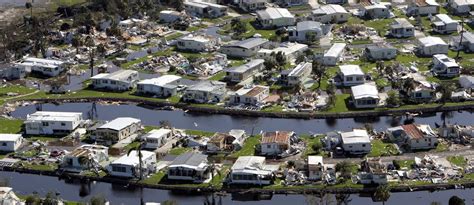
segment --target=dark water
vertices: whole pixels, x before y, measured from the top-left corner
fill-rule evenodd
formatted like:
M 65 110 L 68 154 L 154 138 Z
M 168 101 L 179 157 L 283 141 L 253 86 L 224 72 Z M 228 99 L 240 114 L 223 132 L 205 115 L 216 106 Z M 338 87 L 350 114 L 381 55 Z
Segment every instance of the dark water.
M 101 105 L 97 104 L 97 114 L 95 119 L 106 120 L 111 120 L 118 117 L 133 117 L 141 119 L 145 125 L 158 125 L 160 121 L 165 120 L 169 121 L 174 127 L 185 129 L 196 129 L 210 131 L 217 131 L 226 132 L 232 129 L 243 129 L 250 133 L 254 130 L 254 134 L 261 131 L 292 130 L 298 133 L 323 133 L 336 130 L 347 131 L 353 128 L 363 127 L 365 123 L 370 123 L 376 130 L 381 131 L 391 126 L 396 126 L 403 123 L 404 117 L 395 118 L 390 116 L 382 117 L 371 117 L 349 118 L 333 120 L 317 119 L 307 120 L 297 119 L 264 118 L 242 117 L 223 115 L 193 114 L 183 112 L 180 110 L 171 111 L 153 110 L 134 105 Z M 418 123 L 425 123 L 435 127 L 435 123 L 442 124 L 444 118 L 447 123 L 455 123 L 463 125 L 471 125 L 474 121 L 474 115 L 468 111 L 459 112 L 439 113 L 417 117 L 415 121 Z M 41 105 L 43 111 L 66 111 L 83 112 L 85 118 L 89 117 L 93 103 L 67 103 L 62 105 L 46 104 Z M 11 113 L 13 117 L 25 119 L 26 115 L 35 112 L 38 107 L 34 105 L 20 107 L 15 111 Z
M 206 197 L 202 195 L 178 194 L 174 194 L 169 191 L 152 189 L 143 189 L 142 193 L 139 188 L 133 189 L 101 182 L 91 183 L 88 185 L 82 185 L 78 182 L 65 182 L 54 177 L 6 172 L 0 172 L 0 178 L 7 181 L 14 191 L 20 194 L 27 195 L 36 192 L 43 196 L 50 191 L 59 193 L 62 199 L 85 202 L 95 195 L 100 195 L 105 197 L 114 205 L 118 204 L 131 205 L 139 204 L 142 195 L 144 202 L 161 202 L 167 200 L 173 200 L 177 201 L 179 205 L 202 205 Z M 387 205 L 398 205 L 403 204 L 410 205 L 419 204 L 428 205 L 432 202 L 439 202 L 444 205 L 447 205 L 450 197 L 456 195 L 465 199 L 467 205 L 473 204 L 474 200 L 474 190 L 470 189 L 459 190 L 448 190 L 430 193 L 431 192 L 424 192 L 392 193 Z M 308 201 L 321 200 L 315 196 L 293 195 L 272 195 L 271 200 L 249 201 L 245 201 L 240 197 L 227 195 L 220 198 L 223 205 L 231 204 L 260 205 L 272 204 L 273 205 L 286 205 L 291 204 L 296 205 L 309 204 Z M 349 200 L 351 205 L 358 205 L 381 204 L 380 202 L 376 203 L 369 197 L 362 197 L 358 195 L 350 195 Z M 315 204 L 336 204 L 333 195 L 329 195 L 323 198 L 324 203 L 312 203 Z

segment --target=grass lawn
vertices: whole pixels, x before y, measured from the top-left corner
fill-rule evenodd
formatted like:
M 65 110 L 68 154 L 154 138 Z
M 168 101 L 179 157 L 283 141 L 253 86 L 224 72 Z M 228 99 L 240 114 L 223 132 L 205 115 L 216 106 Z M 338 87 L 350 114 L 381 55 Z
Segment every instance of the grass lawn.
M 22 120 L 13 120 L 2 118 L 0 118 L 0 133 L 18 133 L 22 130 L 21 129 L 23 122 Z
M 385 143 L 380 140 L 372 140 L 371 145 L 372 143 L 372 148 L 370 153 L 367 155 L 370 157 L 389 156 L 394 155 L 398 155 L 399 153 L 396 149 L 394 145 L 391 143 Z
M 465 167 L 467 164 L 467 163 L 466 159 L 462 156 L 449 156 L 448 158 L 447 156 L 447 160 L 452 163 L 451 164 L 461 167 Z
M 336 95 L 336 101 L 334 106 L 327 111 L 330 112 L 345 112 L 349 111 L 349 110 L 346 104 L 346 99 L 350 98 L 350 94 L 338 94 L 340 95 Z
M 255 135 L 257 136 L 252 136 L 247 138 L 241 150 L 238 151 L 230 155 L 231 157 L 248 156 L 253 156 L 255 153 L 255 146 L 259 144 L 261 139 L 261 135 Z
M 162 171 L 157 172 L 159 173 L 154 174 L 151 176 L 141 181 L 141 183 L 148 184 L 158 184 L 165 175 L 166 177 L 166 172 Z
M 199 136 L 210 137 L 214 135 L 216 133 L 214 132 L 205 131 L 199 130 L 185 130 L 185 133 L 188 135 Z
M 55 171 L 57 169 L 57 165 L 55 164 L 50 163 L 42 164 L 35 164 L 24 162 L 22 162 L 23 167 L 29 169 L 40 171 Z
M 26 138 L 34 141 L 40 141 L 45 142 L 58 140 L 62 137 L 64 136 L 53 136 L 40 135 L 36 136 L 29 136 Z
M 172 149 L 169 152 L 169 154 L 174 155 L 179 155 L 183 154 L 187 152 L 189 152 L 193 149 L 189 147 L 176 147 Z
M 306 159 L 307 156 L 312 155 L 321 155 L 325 156 L 327 154 L 320 150 L 316 151 L 313 149 L 313 145 L 318 144 L 322 147 L 321 148 L 323 147 L 321 140 L 324 136 L 318 136 L 314 137 L 307 135 L 301 135 L 300 138 L 304 141 L 305 141 L 306 148 L 301 156 L 302 158 Z
M 208 79 L 208 80 L 219 81 L 223 79 L 226 75 L 226 72 L 225 71 L 221 71 L 217 73 Z
M 34 90 L 36 89 L 25 87 L 26 86 L 16 85 L 8 85 L 6 86 L 0 87 L 0 99 L 8 97 L 7 94 L 8 93 L 16 93 L 20 95 L 31 93 L 37 90 Z
M 270 107 L 266 107 L 260 111 L 267 112 L 283 112 L 284 107 L 281 105 L 271 105 Z
M 442 142 L 438 143 L 438 144 L 435 150 L 437 152 L 442 152 L 447 151 L 449 147 L 448 146 L 446 143 L 441 143 Z
M 182 36 L 183 36 L 183 34 L 179 32 L 178 32 L 165 36 L 165 39 L 169 41 L 169 40 L 173 40 L 178 38 Z
M 240 38 L 244 38 L 244 39 L 252 37 L 256 34 L 258 33 L 259 34 L 263 37 L 262 38 L 270 39 L 271 37 L 276 35 L 275 30 L 267 30 L 259 29 L 255 28 L 251 23 L 256 19 L 244 19 L 246 20 L 242 20 L 246 23 L 247 32 L 243 33 L 236 37 Z M 221 28 L 218 32 L 222 34 L 226 35 L 232 32 L 231 29 L 231 25 L 229 24 L 227 24 Z

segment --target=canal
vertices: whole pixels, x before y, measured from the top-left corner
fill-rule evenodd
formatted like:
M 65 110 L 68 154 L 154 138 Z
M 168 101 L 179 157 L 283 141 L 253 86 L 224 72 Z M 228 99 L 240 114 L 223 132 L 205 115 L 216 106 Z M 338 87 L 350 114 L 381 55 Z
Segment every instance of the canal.
M 31 105 L 18 108 L 10 114 L 16 118 L 25 119 L 27 115 L 39 110 L 48 111 L 59 111 L 82 112 L 85 118 L 92 118 L 102 120 L 111 120 L 118 117 L 132 117 L 141 119 L 143 124 L 148 125 L 159 125 L 159 122 L 165 120 L 170 122 L 173 127 L 184 129 L 194 129 L 218 132 L 226 132 L 232 129 L 243 129 L 250 133 L 254 130 L 254 134 L 263 131 L 290 130 L 300 133 L 325 133 L 331 131 L 347 131 L 353 128 L 363 127 L 368 122 L 378 131 L 383 131 L 388 127 L 401 125 L 406 117 L 396 117 L 390 116 L 349 118 L 337 119 L 289 119 L 257 117 L 244 117 L 214 114 L 213 115 L 203 114 L 187 113 L 181 110 L 168 111 L 162 110 L 155 110 L 135 105 L 136 104 L 108 105 L 97 104 L 95 112 L 91 103 L 65 103 L 57 105 L 51 104 Z M 449 124 L 471 125 L 474 120 L 474 116 L 471 111 L 462 111 L 458 112 L 454 112 L 423 114 L 415 118 L 416 123 L 421 123 L 428 124 L 434 127 L 437 124 L 442 124 L 444 119 Z

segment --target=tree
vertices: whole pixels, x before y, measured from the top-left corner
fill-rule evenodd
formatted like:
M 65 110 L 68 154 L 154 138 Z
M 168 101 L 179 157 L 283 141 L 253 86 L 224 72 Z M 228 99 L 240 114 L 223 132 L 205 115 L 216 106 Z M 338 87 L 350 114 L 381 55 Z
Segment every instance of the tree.
M 97 45 L 96 49 L 98 54 L 101 56 L 105 56 L 107 51 L 104 44 L 100 43 L 102 44 Z
M 33 17 L 33 6 L 31 2 L 26 2 L 25 4 L 25 8 L 28 9 L 30 9 L 30 17 Z
M 57 195 L 51 192 L 49 192 L 48 194 L 47 192 L 45 199 L 44 198 L 41 204 L 44 205 L 58 205 L 60 200 Z
M 354 165 L 350 162 L 345 160 L 336 164 L 336 171 L 341 173 L 341 177 L 343 177 L 345 179 L 349 179 L 351 178 Z
M 383 61 L 377 61 L 376 64 L 376 69 L 378 73 L 382 75 L 384 72 L 385 65 Z
M 90 200 L 90 204 L 93 205 L 105 205 L 107 202 L 105 198 L 101 195 L 96 195 L 98 196 L 93 196 Z
M 159 126 L 162 128 L 171 128 L 171 122 L 167 120 L 162 120 L 160 121 L 159 122 Z
M 313 60 L 312 65 L 312 74 L 313 74 L 315 79 L 317 80 L 318 84 L 318 89 L 321 85 L 321 81 L 322 79 L 325 75 L 325 70 L 326 70 L 324 66 L 318 61 L 317 60 Z
M 441 93 L 442 94 L 441 97 L 440 101 L 443 103 L 445 103 L 449 101 L 451 99 L 453 90 L 454 90 L 454 85 L 451 83 L 442 83 L 437 87 L 437 91 Z
M 459 197 L 457 196 L 453 196 L 449 199 L 449 203 L 447 204 L 452 205 L 465 205 L 465 201 Z
M 392 107 L 398 107 L 400 104 L 401 103 L 398 93 L 392 90 L 387 93 L 388 95 L 387 100 L 386 98 L 386 102 L 387 106 Z
M 136 151 L 138 155 L 139 161 L 139 167 L 138 174 L 139 180 L 142 180 L 143 178 L 143 171 L 142 167 L 143 163 L 142 158 L 143 156 L 141 152 L 142 148 L 145 146 L 145 142 L 144 141 L 140 141 L 138 145 L 130 149 L 129 150 L 127 154 L 128 157 L 132 151 Z
M 26 205 L 40 205 L 41 203 L 41 198 L 36 194 L 32 195 L 30 195 L 26 197 L 25 201 Z
M 376 201 L 382 201 L 383 205 L 390 197 L 390 187 L 387 185 L 379 185 L 376 189 L 373 196 Z
M 280 51 L 275 54 L 275 59 L 277 63 L 280 67 L 286 64 L 287 59 L 286 58 L 286 57 L 282 51 Z
M 313 45 L 317 44 L 317 40 L 318 40 L 317 36 L 315 32 L 307 32 L 305 35 L 306 40 L 308 44 Z
M 176 3 L 174 5 L 177 11 L 183 11 L 184 9 L 184 0 L 172 0 Z
M 295 61 L 295 63 L 299 64 L 300 63 L 306 61 L 306 56 L 302 55 L 298 55 Z
M 231 30 L 238 36 L 242 34 L 247 32 L 247 26 L 245 22 L 244 22 L 239 18 L 233 18 L 231 21 Z
M 416 84 L 413 78 L 407 78 L 403 81 L 402 86 L 402 90 L 407 94 L 411 93 L 416 87 Z
M 461 22 L 460 22 L 461 24 L 460 39 L 458 48 L 456 56 L 456 60 L 459 60 L 460 52 L 461 51 L 460 47 L 462 46 L 464 35 L 463 35 L 465 31 L 464 30 L 464 15 L 462 15 L 461 18 Z
M 267 71 L 270 71 L 277 67 L 278 64 L 274 58 L 269 58 L 264 61 L 264 66 Z
M 76 48 L 76 54 L 80 53 L 79 52 L 79 47 L 83 45 L 83 41 L 80 35 L 76 34 L 72 39 L 72 46 Z
M 323 147 L 321 143 L 316 143 L 312 144 L 311 148 L 313 149 L 314 153 L 320 153 Z
M 89 65 L 91 76 L 92 78 L 94 74 L 93 67 L 94 69 L 94 60 L 95 54 L 94 43 L 95 45 L 94 41 L 91 36 L 87 36 L 86 40 L 85 41 L 86 46 L 89 48 Z

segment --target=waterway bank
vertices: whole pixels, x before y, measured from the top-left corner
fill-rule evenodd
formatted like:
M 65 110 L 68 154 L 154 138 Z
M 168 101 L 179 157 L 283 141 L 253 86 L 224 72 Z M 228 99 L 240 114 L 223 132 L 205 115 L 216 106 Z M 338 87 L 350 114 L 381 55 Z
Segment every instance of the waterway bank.
M 167 101 L 156 101 L 138 98 L 122 98 L 100 97 L 87 97 L 83 98 L 59 98 L 49 99 L 45 98 L 33 99 L 28 99 L 28 101 L 40 103 L 66 103 L 89 102 L 96 102 L 103 101 L 112 102 L 139 103 L 148 106 L 151 108 L 157 108 L 167 106 L 172 106 L 190 112 L 210 114 L 222 114 L 234 116 L 251 117 L 289 118 L 298 119 L 333 119 L 344 118 L 367 117 L 375 117 L 397 115 L 401 116 L 405 114 L 414 112 L 419 113 L 430 113 L 454 111 L 469 110 L 474 109 L 474 103 L 466 103 L 443 105 L 422 106 L 422 105 L 411 108 L 398 108 L 388 109 L 366 110 L 346 112 L 273 112 L 231 109 L 210 105 L 203 105 L 182 103 L 178 103 Z

